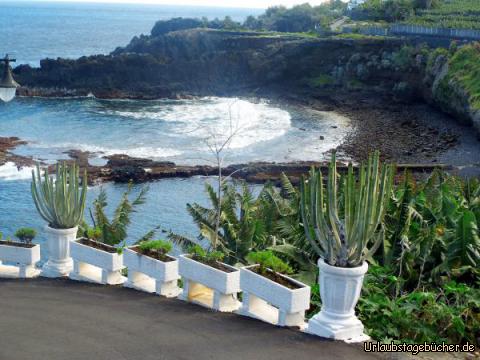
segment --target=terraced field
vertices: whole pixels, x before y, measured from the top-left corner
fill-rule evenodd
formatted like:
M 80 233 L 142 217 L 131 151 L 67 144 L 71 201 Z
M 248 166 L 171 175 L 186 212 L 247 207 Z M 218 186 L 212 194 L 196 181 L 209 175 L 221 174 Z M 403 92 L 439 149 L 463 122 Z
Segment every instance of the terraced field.
M 417 11 L 416 15 L 410 18 L 403 23 L 431 27 L 455 28 L 460 29 L 473 29 L 480 30 L 480 0 L 443 0 L 436 8 L 429 10 L 423 10 Z

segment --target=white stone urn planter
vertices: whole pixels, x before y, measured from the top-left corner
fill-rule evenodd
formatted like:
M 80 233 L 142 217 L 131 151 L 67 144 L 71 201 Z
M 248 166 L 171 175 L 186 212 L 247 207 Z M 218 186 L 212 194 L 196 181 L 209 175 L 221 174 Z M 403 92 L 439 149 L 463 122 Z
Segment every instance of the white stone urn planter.
M 364 334 L 364 327 L 360 320 L 355 316 L 355 307 L 359 299 L 363 283 L 364 276 L 368 269 L 368 265 L 365 261 L 362 266 L 354 268 L 343 268 L 331 266 L 322 259 L 318 260 L 319 272 L 320 295 L 322 300 L 322 305 L 321 312 L 309 320 L 307 332 L 323 337 L 350 342 L 359 342 L 367 340 L 369 337 Z
M 285 279 L 291 286 L 287 287 L 257 273 L 251 270 L 259 265 L 254 265 L 241 268 L 241 272 L 240 283 L 242 292 L 242 307 L 239 314 L 259 319 L 280 326 L 296 326 L 303 329 L 305 325 L 305 311 L 309 309 L 310 305 L 310 297 L 311 291 L 310 287 L 300 282 L 285 275 L 277 274 Z
M 125 249 L 123 256 L 124 266 L 128 267 L 128 281 L 124 282 L 124 286 L 147 292 L 169 297 L 176 297 L 180 294 L 181 290 L 178 286 L 179 274 L 179 267 L 178 260 L 170 256 L 164 255 L 170 261 L 162 261 L 142 254 L 136 251 L 136 246 Z
M 41 276 L 52 278 L 67 276 L 73 270 L 73 262 L 70 256 L 70 243 L 76 239 L 78 227 L 67 229 L 56 229 L 46 226 L 45 230 L 47 234 L 48 259 L 42 268 Z
M 71 243 L 70 252 L 74 262 L 73 270 L 68 277 L 74 280 L 92 282 L 101 284 L 116 285 L 123 284 L 126 279 L 121 273 L 123 267 L 123 255 L 119 253 L 115 247 L 92 240 L 82 238 Z
M 40 262 L 40 245 L 28 244 L 14 242 L 0 241 L 0 277 L 13 278 L 32 278 L 38 276 L 41 271 L 34 267 L 39 260 Z M 2 261 L 14 265 L 2 265 Z
M 226 312 L 232 312 L 238 310 L 241 304 L 237 299 L 237 295 L 240 291 L 240 273 L 239 269 L 223 263 L 219 263 L 221 267 L 228 271 L 224 271 L 191 259 L 189 255 L 180 255 L 179 260 L 179 273 L 183 280 L 183 290 L 179 297 L 180 299 L 201 305 L 217 311 Z

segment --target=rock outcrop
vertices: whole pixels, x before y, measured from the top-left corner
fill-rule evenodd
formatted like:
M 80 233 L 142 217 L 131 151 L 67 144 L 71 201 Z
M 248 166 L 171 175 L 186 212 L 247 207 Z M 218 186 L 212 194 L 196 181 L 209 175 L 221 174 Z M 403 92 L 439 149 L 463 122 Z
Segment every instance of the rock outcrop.
M 180 97 L 186 94 L 223 96 L 233 94 L 248 94 L 257 89 L 279 84 L 284 86 L 301 85 L 303 80 L 322 74 L 330 74 L 337 63 L 357 52 L 374 55 L 397 48 L 400 42 L 381 40 L 356 41 L 341 39 L 323 39 L 291 35 L 271 35 L 259 33 L 220 31 L 204 29 L 191 29 L 135 38 L 125 48 L 119 48 L 109 55 L 83 57 L 77 60 L 53 59 L 42 60 L 40 69 L 22 65 L 15 69 L 15 77 L 23 86 L 20 90 L 20 94 L 56 96 L 62 92 L 67 96 L 85 96 L 89 94 L 104 98 L 143 98 Z

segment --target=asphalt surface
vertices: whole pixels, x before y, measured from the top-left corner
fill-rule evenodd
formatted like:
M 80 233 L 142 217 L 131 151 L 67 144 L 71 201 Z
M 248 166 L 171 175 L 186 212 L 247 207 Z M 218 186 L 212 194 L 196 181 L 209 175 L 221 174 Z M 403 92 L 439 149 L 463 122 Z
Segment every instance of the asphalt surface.
M 289 329 L 283 329 L 252 319 L 232 314 L 214 313 L 204 308 L 174 299 L 168 299 L 118 287 L 108 287 L 63 280 L 38 279 L 34 280 L 0 280 L 0 360 L 107 360 L 140 359 L 144 360 L 183 359 L 273 360 L 290 359 L 376 359 L 371 355 L 364 353 L 361 346 L 329 341 Z

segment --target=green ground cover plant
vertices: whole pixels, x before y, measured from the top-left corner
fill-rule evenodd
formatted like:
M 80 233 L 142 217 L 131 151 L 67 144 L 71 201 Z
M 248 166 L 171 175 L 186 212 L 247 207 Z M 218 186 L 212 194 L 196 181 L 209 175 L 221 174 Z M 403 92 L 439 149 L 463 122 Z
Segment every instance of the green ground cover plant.
M 215 267 L 218 262 L 222 262 L 225 256 L 223 252 L 217 251 L 208 251 L 199 245 L 193 245 L 187 250 L 193 260 Z
M 283 274 L 290 274 L 294 271 L 291 267 L 279 258 L 271 251 L 263 251 L 259 252 L 251 252 L 247 257 L 248 262 L 252 264 L 259 264 L 259 274 L 265 275 L 269 269 L 275 272 Z
M 173 248 L 173 247 L 172 243 L 164 240 L 153 240 L 149 241 L 141 241 L 137 246 L 139 249 L 145 252 L 153 251 L 158 252 L 161 254 L 165 255 L 170 252 Z

